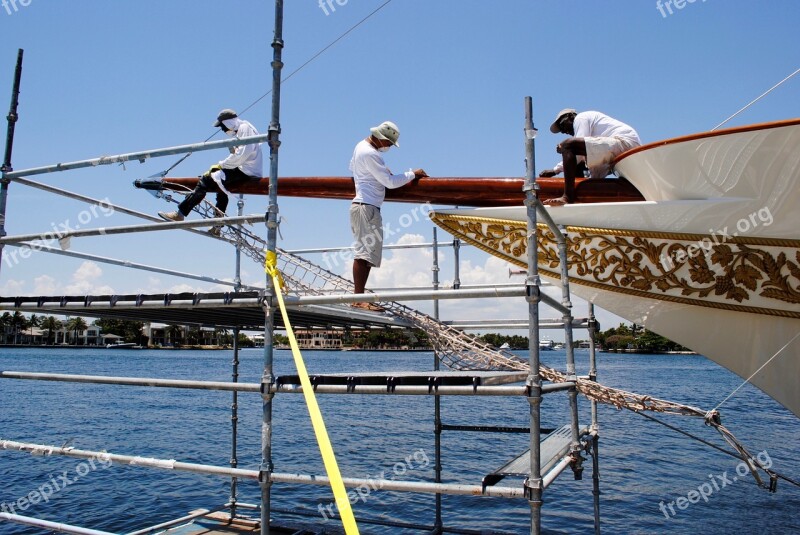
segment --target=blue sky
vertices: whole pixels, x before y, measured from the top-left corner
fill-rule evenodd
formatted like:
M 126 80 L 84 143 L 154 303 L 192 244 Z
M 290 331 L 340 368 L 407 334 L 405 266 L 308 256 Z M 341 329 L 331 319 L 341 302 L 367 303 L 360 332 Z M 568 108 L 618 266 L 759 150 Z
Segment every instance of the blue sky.
M 395 0 L 283 84 L 282 97 L 280 171 L 282 176 L 345 175 L 353 146 L 367 134 L 369 127 L 388 119 L 400 125 L 402 148 L 390 151 L 385 160 L 396 171 L 422 166 L 432 176 L 523 176 L 523 96 L 532 95 L 537 127 L 537 169 L 549 167 L 558 160 L 553 147 L 562 138 L 546 131 L 554 114 L 563 107 L 601 110 L 634 126 L 646 142 L 710 129 L 798 67 L 797 23 L 800 19 L 800 3 L 793 0 L 662 2 L 635 0 L 600 2 L 507 0 Z M 244 109 L 270 89 L 274 3 L 270 1 L 141 0 L 136 2 L 9 0 L 0 4 L 0 93 L 3 116 L 7 113 L 17 48 L 26 50 L 13 163 L 16 169 L 200 141 L 214 132 L 210 126 L 220 108 Z M 212 290 L 212 285 L 39 253 L 12 265 L 0 265 L 0 291 L 3 295 L 198 290 Z M 72 249 L 223 278 L 233 277 L 233 252 L 224 244 L 176 231 L 74 240 Z M 284 73 L 289 74 L 380 5 L 384 1 L 334 0 L 322 10 L 317 0 L 286 1 Z M 167 158 L 39 176 L 35 179 L 152 214 L 166 206 L 130 184 L 169 167 L 178 158 Z M 287 249 L 349 245 L 348 202 L 281 198 L 283 247 Z M 42 231 L 67 220 L 75 222 L 88 206 L 12 183 L 8 201 L 8 234 Z M 370 286 L 419 285 L 430 281 L 430 252 L 386 253 L 384 266 L 370 277 Z M 799 75 L 729 123 L 736 125 L 798 117 Z M 464 249 L 461 283 L 508 282 L 507 268 L 484 253 Z M 467 309 L 445 306 L 454 317 L 522 317 L 525 306 L 478 301 Z M 197 176 L 225 153 L 196 153 L 173 171 L 172 176 Z M 243 115 L 264 133 L 270 119 L 270 98 L 265 98 Z M 432 224 L 421 220 L 394 237 L 404 241 L 431 240 Z M 98 215 L 87 226 L 134 224 L 137 220 L 121 214 Z M 413 206 L 395 203 L 384 208 L 384 220 L 395 222 Z M 242 269 L 245 282 L 264 281 L 260 267 L 246 260 Z M 263 213 L 267 197 L 248 197 L 244 213 Z M 444 254 L 441 279 L 452 280 L 452 256 Z M 618 321 L 607 314 L 604 327 Z M 347 274 L 344 264 L 333 269 Z

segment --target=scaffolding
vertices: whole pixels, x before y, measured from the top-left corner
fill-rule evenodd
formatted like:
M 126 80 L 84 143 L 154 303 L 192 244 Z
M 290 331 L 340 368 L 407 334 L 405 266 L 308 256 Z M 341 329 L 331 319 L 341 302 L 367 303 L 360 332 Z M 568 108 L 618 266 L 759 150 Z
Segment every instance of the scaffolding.
M 273 401 L 276 394 L 300 393 L 304 390 L 295 376 L 275 376 L 273 368 L 276 291 L 268 277 L 264 288 L 243 287 L 239 275 L 239 257 L 243 253 L 263 265 L 266 252 L 278 254 L 279 268 L 291 290 L 287 302 L 292 309 L 333 306 L 360 301 L 378 302 L 386 313 L 355 312 L 338 306 L 337 313 L 346 324 L 423 329 L 431 338 L 435 348 L 432 372 L 423 373 L 389 373 L 331 374 L 311 376 L 315 392 L 322 394 L 428 396 L 434 398 L 435 481 L 377 480 L 382 490 L 433 494 L 436 500 L 435 517 L 430 525 L 412 524 L 435 534 L 449 531 L 442 518 L 442 495 L 492 496 L 527 500 L 530 508 L 530 533 L 541 534 L 543 492 L 569 466 L 577 479 L 581 478 L 585 452 L 592 456 L 595 533 L 599 533 L 598 431 L 596 401 L 592 399 L 588 425 L 580 426 L 577 398 L 579 386 L 596 380 L 593 310 L 586 319 L 573 319 L 566 259 L 566 243 L 561 232 L 536 197 L 533 126 L 531 97 L 525 98 L 526 202 L 528 221 L 528 267 L 524 284 L 490 287 L 462 287 L 456 270 L 453 289 L 441 289 L 438 277 L 438 241 L 434 230 L 433 288 L 409 290 L 386 289 L 367 294 L 354 294 L 352 283 L 291 252 L 277 248 L 278 212 L 278 156 L 280 144 L 280 81 L 282 48 L 283 0 L 276 0 L 273 48 L 272 116 L 267 135 L 151 150 L 17 171 L 12 170 L 11 160 L 22 60 L 19 51 L 0 192 L 0 256 L 5 245 L 19 245 L 54 237 L 48 233 L 6 236 L 5 212 L 9 183 L 14 181 L 86 202 L 99 201 L 28 180 L 33 175 L 266 141 L 270 148 L 270 196 L 266 215 L 242 215 L 241 197 L 237 217 L 217 217 L 210 208 L 200 208 L 202 220 L 155 224 L 152 217 L 120 207 L 125 213 L 152 220 L 142 225 L 65 232 L 57 237 L 62 246 L 74 237 L 106 235 L 225 225 L 221 238 L 236 247 L 237 269 L 233 294 L 160 296 L 82 296 L 82 300 L 61 297 L 56 303 L 41 297 L 28 301 L 17 297 L 3 303 L 19 310 L 66 310 L 104 317 L 154 317 L 169 312 L 182 316 L 193 314 L 192 323 L 217 322 L 235 327 L 231 382 L 187 381 L 145 377 L 113 377 L 0 371 L 0 379 L 106 384 L 154 388 L 182 388 L 231 392 L 231 462 L 226 467 L 6 440 L 0 440 L 0 449 L 86 459 L 101 456 L 114 463 L 221 476 L 230 479 L 230 495 L 224 505 L 136 531 L 136 534 L 152 533 L 224 511 L 228 523 L 247 517 L 242 511 L 257 511 L 260 518 L 249 525 L 264 535 L 282 530 L 271 518 L 271 488 L 273 483 L 330 485 L 328 476 L 276 472 L 272 461 Z M 525 396 L 530 406 L 530 428 L 512 430 L 529 433 L 529 449 L 473 484 L 443 483 L 441 468 L 441 436 L 444 431 L 509 432 L 507 427 L 452 426 L 442 422 L 440 404 L 444 396 Z M 528 320 L 515 320 L 512 325 L 529 329 L 528 361 L 508 351 L 492 347 L 439 320 L 439 299 L 524 298 L 528 304 Z M 262 396 L 261 465 L 255 470 L 237 466 L 238 393 L 254 393 Z M 542 292 L 537 265 L 537 223 L 541 218 L 558 238 L 562 273 L 560 302 Z M 239 382 L 238 330 L 256 325 L 260 320 L 264 334 L 264 359 L 260 383 Z M 564 328 L 566 355 L 565 370 L 560 372 L 540 366 L 539 328 Z M 566 392 L 569 405 L 569 422 L 550 432 L 541 430 L 541 405 L 544 394 Z M 589 377 L 576 376 L 572 327 L 588 328 L 591 342 Z M 52 248 L 39 247 L 47 252 L 70 255 L 210 282 L 218 279 Z M 2 512 L 0 519 L 68 533 L 97 534 L 104 532 Z M 237 490 L 240 480 L 256 481 L 261 491 L 260 505 L 239 503 Z M 434 315 L 430 316 L 398 302 L 415 300 L 434 301 Z M 545 303 L 561 313 L 561 321 L 540 321 L 539 307 Z M 243 298 L 253 314 L 246 322 L 231 320 L 230 310 L 244 306 Z M 249 222 L 266 222 L 266 241 L 242 226 Z M 377 481 L 344 477 L 345 486 L 356 487 Z M 523 485 L 501 485 L 504 477 L 523 476 Z M 406 527 L 413 525 L 367 518 L 365 522 Z M 312 310 L 310 316 L 318 315 L 324 325 L 332 321 L 320 310 Z M 457 254 L 461 244 L 455 239 L 451 245 Z M 440 370 L 441 362 L 452 371 Z

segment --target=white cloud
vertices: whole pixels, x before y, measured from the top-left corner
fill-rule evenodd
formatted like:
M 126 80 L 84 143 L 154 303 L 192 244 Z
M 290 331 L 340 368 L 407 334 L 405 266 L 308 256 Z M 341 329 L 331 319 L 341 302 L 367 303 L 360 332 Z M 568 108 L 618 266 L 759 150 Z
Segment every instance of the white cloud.
M 73 274 L 71 278 L 71 283 L 63 287 L 63 293 L 67 295 L 85 295 L 114 294 L 114 289 L 107 285 L 97 284 L 103 272 L 97 263 L 89 261 L 84 261 Z
M 57 280 L 49 275 L 42 275 L 34 279 L 34 293 L 38 295 L 52 295 L 56 293 L 58 286 Z
M 25 281 L 21 280 L 9 279 L 3 285 L 0 289 L 3 295 L 10 296 L 14 296 L 21 295 L 25 286 Z

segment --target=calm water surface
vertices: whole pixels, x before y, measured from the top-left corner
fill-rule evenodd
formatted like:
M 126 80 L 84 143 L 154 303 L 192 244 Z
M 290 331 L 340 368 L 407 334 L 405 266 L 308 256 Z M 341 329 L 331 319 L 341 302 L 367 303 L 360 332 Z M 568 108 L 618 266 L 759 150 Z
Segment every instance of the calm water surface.
M 737 461 L 630 411 L 599 407 L 602 532 L 614 534 L 707 533 L 800 533 L 800 489 L 782 481 L 775 495 L 757 487 L 750 476 L 737 475 Z M 55 445 L 67 443 L 77 448 L 229 466 L 231 393 L 11 380 L 0 380 L 0 439 Z M 127 532 L 184 515 L 194 508 L 219 506 L 229 498 L 229 482 L 223 478 L 116 465 L 111 466 L 61 457 L 35 457 L 10 450 L 0 452 L 0 504 L 11 504 L 49 482 L 65 487 L 47 499 L 17 513 L 114 532 Z M 352 477 L 433 480 L 433 400 L 423 396 L 327 396 L 318 397 L 343 475 Z M 230 381 L 231 351 L 152 351 L 1 349 L 0 370 Z M 608 385 L 711 409 L 741 383 L 740 379 L 702 357 L 674 355 L 621 355 L 600 353 L 598 378 Z M 758 390 L 747 385 L 721 408 L 723 421 L 752 452 L 760 452 L 778 472 L 800 480 L 800 421 Z M 446 432 L 443 437 L 443 467 L 445 482 L 473 484 L 526 449 L 527 435 Z M 325 474 L 301 395 L 278 395 L 274 403 L 273 461 L 277 472 Z M 525 500 L 445 496 L 442 501 L 446 526 L 509 533 L 529 533 L 529 507 Z M 575 481 L 568 469 L 545 494 L 543 525 L 546 533 L 593 533 L 591 463 L 587 459 L 583 481 Z M 433 358 L 431 353 L 307 352 L 305 358 L 310 373 L 332 372 L 430 370 Z M 441 414 L 445 424 L 528 426 L 530 418 L 526 399 L 444 397 Z M 354 506 L 356 515 L 430 525 L 434 517 L 433 496 L 375 491 Z M 240 397 L 239 467 L 257 470 L 260 460 L 261 401 L 259 395 L 243 393 Z M 273 488 L 273 506 L 315 512 L 333 502 L 327 488 L 276 484 Z M 567 422 L 565 393 L 549 395 L 543 405 L 543 426 L 558 427 Z M 694 418 L 659 416 L 662 420 L 724 447 L 718 434 Z M 241 382 L 259 382 L 263 358 L 261 349 L 241 351 Z M 277 375 L 295 373 L 290 352 L 277 351 L 275 367 Z M 240 500 L 257 504 L 260 495 L 257 483 L 240 482 Z M 43 533 L 36 529 L 0 522 L 0 534 Z M 563 366 L 563 350 L 542 354 L 546 364 Z M 398 529 L 363 525 L 361 533 L 412 533 Z M 589 353 L 578 351 L 578 373 L 587 373 Z M 329 528 L 337 525 L 317 514 L 314 521 Z M 582 419 L 588 418 L 588 402 L 580 399 Z M 71 484 L 62 485 L 65 470 Z

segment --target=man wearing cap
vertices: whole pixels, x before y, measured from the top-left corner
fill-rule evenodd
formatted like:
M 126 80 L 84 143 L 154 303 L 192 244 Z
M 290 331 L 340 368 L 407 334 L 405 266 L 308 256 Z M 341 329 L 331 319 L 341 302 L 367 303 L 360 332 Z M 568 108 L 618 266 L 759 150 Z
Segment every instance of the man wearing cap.
M 386 188 L 395 189 L 415 179 L 428 176 L 422 169 L 410 170 L 400 174 L 393 175 L 386 166 L 382 156 L 393 145 L 399 147 L 399 130 L 394 123 L 387 121 L 370 129 L 371 135 L 356 145 L 350 164 L 350 168 L 355 184 L 355 195 L 350 208 L 350 223 L 354 238 L 355 258 L 353 264 L 353 274 L 355 293 L 364 293 L 367 280 L 372 267 L 380 267 L 382 258 L 383 230 L 380 208 L 384 200 Z M 352 307 L 370 310 L 383 310 L 376 305 L 369 303 L 353 303 Z
M 171 212 L 159 212 L 159 216 L 167 220 L 176 221 L 182 221 L 189 212 L 203 200 L 206 194 L 216 184 L 219 190 L 216 197 L 216 208 L 224 215 L 228 204 L 229 188 L 249 180 L 256 180 L 262 178 L 263 164 L 262 152 L 260 144 L 248 144 L 235 147 L 227 158 L 212 166 L 200 179 L 196 187 L 179 205 L 177 211 Z M 230 109 L 224 109 L 219 113 L 213 126 L 218 127 L 226 134 L 231 137 L 241 138 L 259 135 L 258 132 L 251 123 L 238 117 L 235 111 Z M 221 227 L 213 227 L 210 232 L 219 237 Z
M 565 188 L 563 197 L 546 200 L 543 204 L 552 205 L 561 205 L 575 202 L 575 177 L 579 175 L 579 158 L 588 168 L 592 178 L 604 178 L 610 174 L 612 162 L 616 156 L 630 149 L 642 145 L 637 132 L 628 125 L 597 111 L 578 112 L 574 109 L 565 109 L 560 111 L 550 128 L 551 133 L 561 133 L 572 136 L 557 145 L 556 151 L 562 155 L 562 160 L 553 169 L 540 172 L 540 177 L 551 177 L 564 171 Z

